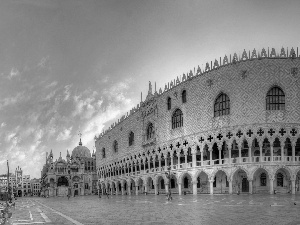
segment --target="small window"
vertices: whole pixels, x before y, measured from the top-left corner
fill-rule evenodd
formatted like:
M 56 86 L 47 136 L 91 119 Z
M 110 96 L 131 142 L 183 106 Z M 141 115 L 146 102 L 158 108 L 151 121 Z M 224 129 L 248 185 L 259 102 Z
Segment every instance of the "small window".
M 134 133 L 131 131 L 129 135 L 129 146 L 132 146 L 134 143 Z
M 262 186 L 266 186 L 266 174 L 264 173 L 262 173 L 260 177 L 260 185 Z
M 118 151 L 118 142 L 115 140 L 113 144 L 113 148 L 115 153 L 119 152 Z
M 147 140 L 151 139 L 152 138 L 153 138 L 154 133 L 153 124 L 151 123 L 149 123 L 147 127 Z
M 172 129 L 179 128 L 177 127 L 182 127 L 183 125 L 183 115 L 181 110 L 179 109 L 178 109 L 173 113 L 172 120 Z
M 280 88 L 276 86 L 272 88 L 268 91 L 266 98 L 266 110 L 284 110 L 285 108 L 285 95 L 281 88 Z
M 229 115 L 230 113 L 230 102 L 229 98 L 226 94 L 222 93 L 216 98 L 214 105 L 214 117 L 222 116 L 225 115 Z
M 172 98 L 168 97 L 167 102 L 167 107 L 169 111 L 171 108 L 171 99 Z
M 102 151 L 102 157 L 105 158 L 106 157 L 105 152 L 105 148 L 103 148 Z
M 186 103 L 187 99 L 186 98 L 186 90 L 183 90 L 182 93 L 182 103 Z

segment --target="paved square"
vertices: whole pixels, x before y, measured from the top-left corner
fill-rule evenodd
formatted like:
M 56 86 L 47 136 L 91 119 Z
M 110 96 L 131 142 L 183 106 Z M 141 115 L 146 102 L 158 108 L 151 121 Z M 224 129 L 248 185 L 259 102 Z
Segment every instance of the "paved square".
M 119 196 L 100 197 L 96 196 L 86 196 L 71 198 L 69 199 L 60 197 L 54 198 L 20 198 L 17 202 L 17 206 L 13 213 L 12 224 L 74 224 L 78 225 L 119 224 L 161 224 L 191 224 L 212 225 L 223 224 L 233 225 L 237 224 L 276 225 L 293 225 L 300 224 L 300 196 L 284 195 L 201 195 L 194 196 L 192 195 L 182 195 L 184 196 L 173 195 L 173 200 L 168 202 L 165 195 Z

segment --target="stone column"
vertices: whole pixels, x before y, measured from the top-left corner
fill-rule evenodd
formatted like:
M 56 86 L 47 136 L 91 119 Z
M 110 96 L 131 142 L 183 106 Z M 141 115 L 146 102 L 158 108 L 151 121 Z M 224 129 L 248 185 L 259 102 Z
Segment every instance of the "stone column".
M 227 146 L 229 155 L 229 164 L 231 164 L 231 155 L 232 145 L 230 142 Z
M 248 148 L 249 146 L 248 153 L 248 159 L 249 157 L 248 161 L 251 162 L 252 162 L 252 140 L 249 144 L 248 142 Z
M 104 195 L 104 187 L 102 186 L 101 192 L 102 190 L 102 195 Z
M 132 182 L 128 183 L 127 190 L 128 195 L 131 195 L 131 183 Z
M 171 157 L 171 169 L 173 169 L 173 154 Z
M 160 156 L 158 157 L 159 163 L 159 171 L 161 171 L 161 157 Z
M 112 184 L 110 184 L 111 190 L 111 195 L 113 195 L 113 189 Z
M 253 180 L 248 180 L 249 184 L 249 194 L 253 194 Z
M 212 156 L 212 147 L 209 147 L 210 157 L 210 165 L 212 166 L 213 165 Z
M 144 170 L 144 175 L 146 173 L 145 164 L 145 160 L 143 160 Z
M 239 157 L 239 158 L 238 162 L 241 163 L 242 163 L 241 155 L 241 151 L 242 143 L 238 143 Z
M 210 194 L 213 195 L 213 184 L 214 180 L 209 180 L 210 186 Z
M 285 160 L 284 154 L 284 150 L 285 142 L 283 141 L 281 141 L 281 161 L 284 162 Z
M 179 183 L 178 181 L 178 194 L 181 195 L 182 195 L 182 183 Z
M 121 190 L 123 196 L 125 194 L 124 189 L 124 184 L 121 184 Z
M 260 154 L 260 162 L 264 161 L 263 160 L 262 153 L 263 142 L 259 142 Z
M 116 183 L 115 187 L 116 191 L 116 195 L 118 195 L 118 191 L 119 187 L 118 188 L 118 183 Z
M 154 181 L 155 194 L 156 196 L 158 193 L 158 186 Z
M 185 168 L 188 168 L 187 156 L 187 152 L 184 153 L 185 157 Z
M 274 194 L 274 178 L 270 178 L 270 193 L 271 195 Z
M 201 159 L 200 158 L 201 161 L 201 166 L 203 166 L 203 153 L 204 149 L 203 151 L 203 145 L 200 150 L 201 157 L 200 155 Z
M 193 189 L 193 195 L 197 195 L 197 180 L 193 180 L 195 181 L 192 181 Z
M 219 158 L 219 165 L 223 164 L 222 163 L 221 155 L 222 145 L 220 147 L 218 144 Z
M 192 167 L 195 168 L 196 166 L 196 152 L 192 152 Z
M 177 158 L 178 156 L 178 170 L 180 167 L 180 153 L 179 151 Z
M 136 195 L 138 195 L 138 185 L 135 186 L 136 190 L 134 191 L 136 191 Z
M 141 161 L 139 161 L 139 169 L 140 175 L 142 173 L 141 168 Z
M 137 165 L 135 163 L 135 175 L 137 171 Z
M 295 194 L 295 180 L 293 179 L 291 179 L 291 184 L 292 194 Z
M 144 182 L 144 192 L 148 193 L 148 183 Z
M 150 159 L 148 159 L 148 167 L 149 173 L 151 168 L 150 165 Z
M 165 172 L 167 169 L 167 165 L 168 167 L 167 162 L 167 158 L 165 158 Z
M 292 162 L 295 162 L 295 151 L 296 141 L 294 141 L 291 143 L 292 147 Z
M 131 174 L 133 174 L 133 162 L 131 162 Z
M 271 157 L 271 161 L 270 159 L 271 163 L 273 160 L 273 143 L 274 143 L 271 139 L 270 143 L 270 147 L 271 155 L 270 153 Z
M 232 194 L 232 180 L 230 179 L 228 180 L 229 184 L 229 194 Z

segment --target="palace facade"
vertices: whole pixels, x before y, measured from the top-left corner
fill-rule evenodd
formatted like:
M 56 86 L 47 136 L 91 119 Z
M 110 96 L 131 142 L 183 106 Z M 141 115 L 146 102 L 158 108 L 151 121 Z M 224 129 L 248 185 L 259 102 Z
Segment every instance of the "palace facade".
M 53 154 L 51 149 L 50 154 L 46 156 L 46 161 L 41 172 L 41 195 L 44 196 L 54 197 L 55 196 L 66 196 L 70 193 L 72 196 L 79 195 L 89 195 L 97 192 L 97 185 L 96 162 L 96 157 L 93 151 L 92 157 L 90 151 L 87 147 L 82 146 L 81 138 L 79 144 L 79 145 L 73 149 L 71 156 L 67 150 L 66 160 L 60 156 L 56 161 L 53 161 Z
M 207 64 L 202 72 L 200 67 L 166 84 L 164 90 L 156 91 L 156 84 L 153 94 L 151 82 L 146 99 L 115 123 L 106 131 L 95 137 L 97 171 L 99 178 L 99 186 L 102 190 L 117 194 L 164 193 L 170 189 L 172 193 L 191 193 L 195 194 L 206 193 L 234 193 L 241 192 L 253 194 L 258 193 L 299 193 L 300 167 L 300 61 L 298 50 L 282 48 L 279 53 L 273 49 L 248 52 L 244 50 L 240 58 L 235 54 Z

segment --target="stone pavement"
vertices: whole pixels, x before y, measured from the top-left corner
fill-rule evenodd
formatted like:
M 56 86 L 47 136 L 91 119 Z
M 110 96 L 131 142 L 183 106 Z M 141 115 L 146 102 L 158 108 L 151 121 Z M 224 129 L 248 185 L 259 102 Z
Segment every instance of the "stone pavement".
M 84 196 L 67 199 L 62 197 L 50 198 L 18 198 L 16 209 L 12 209 L 13 217 L 10 223 L 15 225 L 24 224 L 44 224 L 49 225 L 60 224 L 93 225 L 108 224 L 106 225 L 141 224 L 154 225 L 171 224 L 224 225 L 246 224 L 265 225 L 300 225 L 300 196 L 284 195 L 260 195 L 257 194 L 253 195 L 184 195 L 180 196 L 172 194 L 173 200 L 168 202 L 165 195 L 113 196 L 98 198 L 98 196 Z

